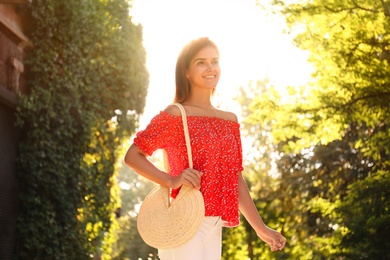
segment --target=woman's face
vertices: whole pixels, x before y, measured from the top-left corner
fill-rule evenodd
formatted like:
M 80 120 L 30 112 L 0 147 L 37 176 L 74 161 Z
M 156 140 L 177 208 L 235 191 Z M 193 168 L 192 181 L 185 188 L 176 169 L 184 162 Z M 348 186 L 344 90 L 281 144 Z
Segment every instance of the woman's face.
M 189 67 L 186 71 L 186 76 L 190 83 L 192 89 L 199 87 L 200 88 L 214 89 L 219 81 L 220 76 L 219 57 L 219 53 L 213 46 L 207 46 L 202 49 L 194 56 L 190 62 Z

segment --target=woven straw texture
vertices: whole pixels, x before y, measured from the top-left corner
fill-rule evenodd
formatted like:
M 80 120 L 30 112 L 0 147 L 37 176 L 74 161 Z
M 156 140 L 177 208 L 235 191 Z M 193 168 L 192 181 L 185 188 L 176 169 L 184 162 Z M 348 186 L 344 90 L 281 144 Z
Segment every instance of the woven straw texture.
M 137 226 L 139 232 L 143 240 L 150 246 L 160 249 L 165 249 L 177 247 L 187 242 L 195 235 L 203 221 L 205 212 L 204 206 L 203 197 L 199 190 L 194 189 L 187 186 L 183 186 L 175 200 L 169 205 L 169 189 L 162 186 L 156 186 L 145 198 L 141 206 L 138 217 Z

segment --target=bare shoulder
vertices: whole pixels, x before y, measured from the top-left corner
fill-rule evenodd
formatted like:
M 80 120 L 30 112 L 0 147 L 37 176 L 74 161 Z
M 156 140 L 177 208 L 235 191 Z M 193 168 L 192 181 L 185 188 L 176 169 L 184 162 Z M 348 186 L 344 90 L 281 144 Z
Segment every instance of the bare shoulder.
M 238 122 L 238 118 L 237 118 L 236 114 L 235 114 L 232 112 L 228 111 L 218 110 L 219 117 L 225 120 L 227 120 L 232 121 L 237 123 Z
M 165 112 L 172 115 L 176 116 L 180 116 L 181 114 L 180 110 L 176 105 L 170 104 L 172 105 L 168 105 L 164 110 L 164 112 Z

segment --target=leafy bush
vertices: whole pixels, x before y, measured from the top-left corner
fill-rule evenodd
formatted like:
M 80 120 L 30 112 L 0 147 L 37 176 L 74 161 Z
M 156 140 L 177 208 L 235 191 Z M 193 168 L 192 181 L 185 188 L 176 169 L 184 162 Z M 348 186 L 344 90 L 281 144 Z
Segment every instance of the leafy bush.
M 115 222 L 115 209 L 119 206 L 118 191 L 115 180 L 115 165 L 118 155 L 116 149 L 123 139 L 134 132 L 138 119 L 138 115 L 143 112 L 148 82 L 148 73 L 145 66 L 145 51 L 142 45 L 142 28 L 138 25 L 133 24 L 129 15 L 129 3 L 124 0 L 88 0 L 84 1 L 38 0 L 32 2 L 28 9 L 31 21 L 29 35 L 34 47 L 26 56 L 27 74 L 29 92 L 21 96 L 17 111 L 17 123 L 25 133 L 20 144 L 20 155 L 18 159 L 18 174 L 21 186 L 21 205 L 18 223 L 18 245 L 16 257 L 23 259 L 86 259 L 99 255 L 104 257 L 111 254 L 112 232 Z

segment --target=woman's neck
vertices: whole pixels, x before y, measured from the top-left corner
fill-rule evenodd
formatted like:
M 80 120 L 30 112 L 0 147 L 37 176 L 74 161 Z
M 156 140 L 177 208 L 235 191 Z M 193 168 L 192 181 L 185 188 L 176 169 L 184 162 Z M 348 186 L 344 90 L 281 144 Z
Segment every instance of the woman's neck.
M 212 108 L 214 108 L 211 102 L 210 98 L 210 94 L 209 93 L 206 95 L 192 95 L 186 99 L 183 103 L 183 105 L 191 106 L 201 108 L 206 110 Z

